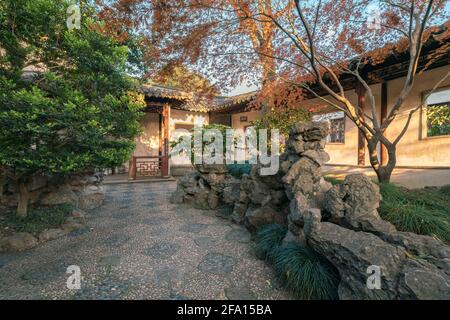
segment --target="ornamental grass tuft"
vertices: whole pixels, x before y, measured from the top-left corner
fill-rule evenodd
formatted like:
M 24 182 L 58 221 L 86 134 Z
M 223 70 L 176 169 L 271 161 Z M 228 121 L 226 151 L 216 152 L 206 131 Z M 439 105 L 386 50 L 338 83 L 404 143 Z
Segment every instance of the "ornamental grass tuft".
M 339 283 L 339 275 L 335 268 L 327 261 L 312 250 L 313 249 L 303 247 L 295 243 L 282 244 L 283 239 L 287 231 L 286 227 L 276 224 L 271 224 L 260 229 L 255 236 L 255 250 L 258 257 L 265 260 L 273 265 L 274 271 L 285 287 L 291 291 L 294 295 L 300 299 L 318 299 L 325 300 L 338 298 L 337 291 L 337 287 Z
M 275 252 L 273 266 L 277 275 L 291 292 L 297 297 L 301 299 L 316 300 L 329 300 L 338 299 L 337 289 L 339 282 L 339 275 L 336 269 L 327 261 L 321 257 L 311 249 L 295 243 L 288 243 L 280 246 Z
M 254 247 L 256 255 L 260 258 L 267 261 L 272 262 L 277 249 L 281 244 L 287 232 L 287 227 L 277 224 L 270 224 L 265 226 L 258 230 L 255 237 L 255 245 Z
M 435 188 L 415 189 L 411 190 L 388 183 L 381 183 L 380 188 L 383 199 L 380 205 L 380 216 L 395 225 L 399 231 L 403 231 L 432 236 L 450 244 L 450 202 L 449 187 Z

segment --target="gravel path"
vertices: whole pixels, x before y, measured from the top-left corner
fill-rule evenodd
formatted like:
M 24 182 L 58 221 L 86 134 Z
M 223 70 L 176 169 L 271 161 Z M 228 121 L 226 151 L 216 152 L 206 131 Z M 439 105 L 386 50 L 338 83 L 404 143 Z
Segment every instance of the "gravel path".
M 103 206 L 88 213 L 88 223 L 86 228 L 74 232 L 62 238 L 48 242 L 34 249 L 22 253 L 0 254 L 0 299 L 285 299 L 290 299 L 289 295 L 279 287 L 269 267 L 255 257 L 250 247 L 250 234 L 243 228 L 215 216 L 215 211 L 203 211 L 169 203 L 168 198 L 177 186 L 175 182 L 114 185 L 107 185 L 107 198 Z M 69 290 L 66 286 L 67 277 L 66 268 L 71 264 L 81 267 L 81 290 Z

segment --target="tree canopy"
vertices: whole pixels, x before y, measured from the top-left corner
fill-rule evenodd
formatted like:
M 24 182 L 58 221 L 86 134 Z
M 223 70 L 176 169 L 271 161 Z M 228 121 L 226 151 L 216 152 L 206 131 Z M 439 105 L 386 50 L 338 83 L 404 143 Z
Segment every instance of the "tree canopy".
M 193 92 L 200 93 L 206 95 L 215 95 L 219 94 L 219 90 L 204 76 L 196 72 L 191 71 L 183 65 L 173 65 L 171 64 L 166 66 L 160 70 L 147 81 L 147 83 L 164 85 L 172 87 L 176 87 L 184 90 L 189 92 Z
M 126 73 L 129 49 L 118 41 L 98 31 L 104 22 L 96 20 L 93 8 L 87 5 L 82 6 L 81 29 L 68 30 L 66 25 L 68 1 L 36 0 L 1 0 L 0 5 L 0 49 L 2 53 L 0 63 L 0 161 L 1 173 L 16 181 L 20 191 L 18 214 L 26 215 L 28 202 L 27 183 L 34 174 L 57 175 L 68 175 L 82 171 L 118 166 L 128 160 L 134 148 L 133 139 L 140 131 L 138 122 L 144 102 L 142 96 L 134 92 L 135 83 Z
M 160 62 L 165 63 L 172 61 L 187 62 L 203 71 L 208 77 L 217 79 L 220 88 L 232 88 L 246 80 L 261 87 L 260 95 L 251 105 L 268 111 L 273 107 L 301 107 L 305 97 L 315 97 L 323 104 L 341 111 L 357 126 L 367 142 L 371 164 L 381 181 L 388 181 L 396 162 L 396 148 L 409 126 L 411 116 L 420 106 L 414 107 L 398 137 L 388 138 L 386 132 L 411 92 L 417 73 L 426 69 L 438 57 L 447 52 L 450 47 L 448 43 L 450 22 L 444 20 L 449 16 L 445 8 L 447 0 L 322 0 L 316 1 L 282 0 L 174 0 L 168 4 L 162 0 L 118 0 L 104 7 L 112 20 L 121 19 L 139 29 L 146 30 L 152 52 L 157 52 Z M 370 75 L 363 73 L 364 66 L 381 64 L 388 56 L 407 55 L 407 72 L 401 91 L 397 96 L 386 118 L 378 120 L 376 97 L 370 85 Z M 352 78 L 361 95 L 367 98 L 367 111 L 352 101 L 342 82 L 342 78 Z M 428 57 L 423 66 L 419 64 L 424 45 L 430 38 L 441 43 L 441 48 Z M 388 163 L 379 162 L 379 145 L 383 151 L 387 149 Z M 435 85 L 442 83 L 448 74 Z

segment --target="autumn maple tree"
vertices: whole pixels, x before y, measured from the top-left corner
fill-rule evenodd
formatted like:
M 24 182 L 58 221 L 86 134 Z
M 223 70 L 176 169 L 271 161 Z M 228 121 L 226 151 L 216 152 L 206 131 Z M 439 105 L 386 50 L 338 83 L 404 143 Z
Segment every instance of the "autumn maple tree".
M 190 92 L 197 92 L 204 96 L 215 96 L 220 93 L 218 89 L 205 77 L 199 73 L 191 71 L 183 65 L 179 65 L 169 64 L 163 68 L 158 72 L 145 80 L 145 84 L 155 84 L 178 88 Z
M 173 75 L 162 70 L 175 70 L 184 64 L 189 66 L 210 77 L 223 93 L 233 89 L 241 83 L 269 89 L 276 78 L 276 65 L 273 42 L 275 26 L 256 19 L 248 19 L 261 11 L 268 15 L 278 16 L 289 8 L 289 3 L 281 10 L 275 10 L 271 1 L 261 0 L 255 5 L 241 0 L 198 0 L 192 1 L 176 0 L 168 2 L 161 0 L 118 0 L 111 2 L 104 1 L 100 16 L 109 22 L 109 27 L 115 33 L 119 30 L 129 30 L 129 26 L 134 26 L 134 32 L 144 35 L 142 43 L 149 59 L 147 73 L 159 76 L 159 80 L 163 83 L 167 82 L 162 76 L 172 79 Z M 273 104 L 268 94 L 266 104 Z
M 166 1 L 119 0 L 104 8 L 103 13 L 111 15 L 109 21 L 126 21 L 147 38 L 148 49 L 160 64 L 166 64 L 174 61 L 192 66 L 216 81 L 222 89 L 232 88 L 245 81 L 261 88 L 259 96 L 251 106 L 276 108 L 306 105 L 299 100 L 314 98 L 322 104 L 343 112 L 357 127 L 367 142 L 370 162 L 380 181 L 389 181 L 397 162 L 396 152 L 398 144 L 409 127 L 412 115 L 419 109 L 420 105 L 411 108 L 402 130 L 395 138 L 386 134 L 388 128 L 397 117 L 412 89 L 417 74 L 432 64 L 432 60 L 448 51 L 449 23 L 445 23 L 445 10 L 446 0 L 339 0 L 302 1 L 298 0 L 182 0 Z M 377 96 L 373 91 L 371 74 L 366 72 L 368 66 L 378 65 L 393 55 L 407 55 L 407 70 L 401 90 L 394 99 L 386 117 L 380 118 L 376 111 Z M 423 64 L 420 60 L 424 44 L 431 38 L 445 44 Z M 367 109 L 350 99 L 349 80 L 366 99 Z M 380 150 L 386 150 L 388 156 L 384 163 L 380 162 Z M 449 75 L 434 84 L 436 89 Z

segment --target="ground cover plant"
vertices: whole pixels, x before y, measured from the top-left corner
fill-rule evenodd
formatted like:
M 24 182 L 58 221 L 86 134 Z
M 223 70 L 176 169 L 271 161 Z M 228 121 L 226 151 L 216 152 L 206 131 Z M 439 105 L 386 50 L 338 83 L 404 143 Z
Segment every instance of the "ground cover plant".
M 5 234 L 16 232 L 27 232 L 36 235 L 45 230 L 46 229 L 57 228 L 63 224 L 69 216 L 73 209 L 72 205 L 63 204 L 62 205 L 31 207 L 27 216 L 26 217 L 22 217 L 12 214 L 7 214 L 0 216 L 0 234 L 4 233 Z
M 286 287 L 297 297 L 301 299 L 337 299 L 337 288 L 339 281 L 339 276 L 337 272 L 331 264 L 309 248 L 304 247 L 296 243 L 281 243 L 287 232 L 287 227 L 276 224 L 270 224 L 262 228 L 256 233 L 254 246 L 255 252 L 259 258 L 264 259 L 272 265 L 277 276 Z

